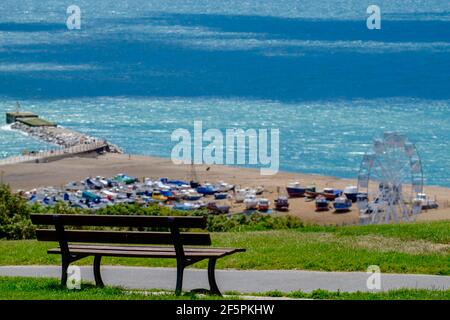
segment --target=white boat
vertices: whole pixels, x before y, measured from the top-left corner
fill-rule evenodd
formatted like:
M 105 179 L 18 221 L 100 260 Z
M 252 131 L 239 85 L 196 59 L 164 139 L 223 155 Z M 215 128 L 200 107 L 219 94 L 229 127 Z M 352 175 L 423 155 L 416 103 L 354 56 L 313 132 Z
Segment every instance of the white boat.
M 107 198 L 111 200 L 116 199 L 118 195 L 116 195 L 118 194 L 107 190 L 102 190 L 101 193 L 102 194 L 107 197 Z
M 430 198 L 424 193 L 419 193 L 413 201 L 420 204 L 422 209 L 426 209 L 425 210 L 429 209 L 433 209 L 438 208 L 438 205 L 436 200 Z
M 245 205 L 247 210 L 250 210 L 257 209 L 258 204 L 258 200 L 254 194 L 250 194 L 246 196 L 243 202 L 244 202 Z
M 227 192 L 233 189 L 234 187 L 235 186 L 222 181 L 221 181 L 216 185 L 214 187 L 217 192 Z
M 256 186 L 255 193 L 256 195 L 260 195 L 264 192 L 265 188 L 262 186 L 258 186 L 257 188 Z
M 244 189 L 240 189 L 236 190 L 234 197 L 236 202 L 238 203 L 242 203 L 248 195 L 256 195 L 256 190 L 248 188 L 242 188 Z
M 348 186 L 346 187 L 345 187 L 343 192 L 347 198 L 348 199 L 352 201 L 352 202 L 356 202 L 357 200 L 358 189 L 357 186 Z

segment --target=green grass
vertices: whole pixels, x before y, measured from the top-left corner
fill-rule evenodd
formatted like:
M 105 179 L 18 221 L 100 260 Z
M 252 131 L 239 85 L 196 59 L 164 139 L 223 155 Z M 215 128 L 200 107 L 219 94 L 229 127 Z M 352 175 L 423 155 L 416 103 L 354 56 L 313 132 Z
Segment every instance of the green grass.
M 450 243 L 450 222 L 434 222 L 432 223 L 421 223 L 374 226 L 332 227 L 305 226 L 301 229 L 264 231 L 212 233 L 213 245 L 219 247 L 245 247 L 248 252 L 235 254 L 218 260 L 218 268 L 228 268 L 257 270 L 272 269 L 293 269 L 335 271 L 365 271 L 369 265 L 378 265 L 383 273 L 415 273 L 445 275 L 450 275 Z M 33 240 L 23 240 L 19 241 L 0 241 L 0 265 L 15 265 L 60 264 L 60 256 L 45 254 L 48 248 L 55 247 L 56 243 L 44 243 Z M 127 265 L 161 267 L 175 267 L 175 259 L 150 259 L 104 258 L 102 264 L 117 265 Z M 91 264 L 93 259 L 87 258 L 77 262 L 81 264 Z M 206 262 L 199 262 L 194 267 L 206 268 Z
M 129 290 L 118 287 L 114 287 L 96 288 L 93 284 L 87 283 L 82 283 L 80 290 L 70 290 L 60 286 L 59 281 L 54 279 L 15 277 L 0 277 L 0 300 L 172 300 L 179 299 L 188 300 L 221 299 L 220 297 L 187 293 L 177 296 L 170 292 L 158 292 L 158 290 L 145 291 L 141 290 Z M 433 290 L 404 289 L 384 292 L 333 292 L 322 290 L 316 290 L 310 293 L 306 293 L 301 291 L 296 291 L 288 293 L 283 293 L 279 291 L 273 291 L 264 293 L 248 294 L 244 294 L 247 296 L 256 296 L 285 297 L 297 299 L 318 299 L 341 300 L 414 300 L 418 299 L 423 300 L 427 299 L 440 300 L 450 300 L 450 290 L 443 291 Z M 234 292 L 228 292 L 225 299 L 239 299 L 240 293 Z
M 279 291 L 275 291 L 253 294 L 256 295 L 274 297 L 283 297 L 299 299 L 316 299 L 323 300 L 321 299 L 334 300 L 450 300 L 450 290 L 437 290 L 415 289 L 402 289 L 378 292 L 332 292 L 325 290 L 319 290 L 321 289 L 307 293 L 300 291 L 296 291 L 288 293 L 284 293 Z
M 98 288 L 90 283 L 82 283 L 80 290 L 71 290 L 60 286 L 59 280 L 55 279 L 15 277 L 0 277 L 0 300 L 170 300 L 181 299 L 185 300 L 212 299 L 221 299 L 220 297 L 214 296 L 197 295 L 190 293 L 185 293 L 179 296 L 167 291 L 156 293 L 155 290 L 150 291 L 136 290 L 128 290 L 118 287 L 110 287 Z M 236 299 L 236 297 L 227 297 L 227 299 Z

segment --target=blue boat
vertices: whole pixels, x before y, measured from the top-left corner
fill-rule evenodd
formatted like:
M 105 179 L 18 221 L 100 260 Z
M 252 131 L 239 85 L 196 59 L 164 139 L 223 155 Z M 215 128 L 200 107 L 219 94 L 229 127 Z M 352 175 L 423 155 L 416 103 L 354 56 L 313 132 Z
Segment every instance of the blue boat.
M 316 207 L 316 211 L 328 211 L 329 209 L 329 203 L 327 199 L 324 196 L 320 195 L 316 197 L 315 203 Z
M 189 185 L 189 183 L 181 180 L 170 180 L 167 178 L 161 178 L 160 181 L 165 184 L 176 185 L 176 186 Z
M 344 190 L 344 192 L 345 196 L 353 202 L 356 202 L 357 200 L 358 191 L 356 186 L 347 186 Z
M 298 197 L 302 197 L 305 195 L 306 187 L 304 187 L 300 186 L 299 182 L 292 182 L 294 183 L 289 183 L 287 187 L 286 188 L 288 194 L 290 198 Z
M 215 193 L 214 196 L 216 200 L 220 200 L 227 199 L 228 195 L 228 193 L 224 192 L 218 192 L 220 193 Z
M 352 205 L 352 201 L 351 200 L 346 198 L 347 197 L 337 197 L 333 203 L 333 206 L 336 212 L 345 212 L 349 211 Z
M 216 191 L 213 186 L 209 184 L 205 184 L 197 188 L 197 192 L 204 195 L 213 195 Z
M 166 189 L 161 189 L 160 192 L 160 194 L 166 197 L 170 200 L 174 199 L 175 197 L 174 193 L 170 190 Z
M 82 196 L 82 197 L 90 202 L 99 203 L 101 199 L 98 195 L 96 195 L 91 192 L 87 191 L 83 191 Z
M 339 197 L 341 197 L 343 193 L 343 190 L 331 188 L 324 188 L 323 192 L 320 194 L 322 195 L 329 200 L 332 201 Z

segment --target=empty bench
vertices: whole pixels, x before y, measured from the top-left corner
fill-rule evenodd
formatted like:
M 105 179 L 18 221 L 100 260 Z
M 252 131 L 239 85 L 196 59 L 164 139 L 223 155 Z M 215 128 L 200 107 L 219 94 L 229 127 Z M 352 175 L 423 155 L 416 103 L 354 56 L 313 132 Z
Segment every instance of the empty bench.
M 172 258 L 177 260 L 176 294 L 180 294 L 182 290 L 183 274 L 186 267 L 202 260 L 208 259 L 208 278 L 211 294 L 221 295 L 215 279 L 215 268 L 217 259 L 246 250 L 235 248 L 222 248 L 206 247 L 211 245 L 211 239 L 209 233 L 201 232 L 184 232 L 179 229 L 206 229 L 206 217 L 175 216 L 177 217 L 162 216 L 81 215 L 41 214 L 32 214 L 31 219 L 35 225 L 42 225 L 51 226 L 51 229 L 36 229 L 36 236 L 38 241 L 50 241 L 59 243 L 59 247 L 47 250 L 48 254 L 59 254 L 62 258 L 62 266 L 61 285 L 67 285 L 67 269 L 71 263 L 89 256 L 94 256 L 93 269 L 96 286 L 103 286 L 100 269 L 101 260 L 103 256 L 117 257 L 150 258 Z M 119 227 L 130 230 L 135 229 L 152 228 L 152 231 L 120 231 L 87 229 L 83 227 Z M 167 231 L 153 231 L 155 228 L 159 230 L 163 229 Z

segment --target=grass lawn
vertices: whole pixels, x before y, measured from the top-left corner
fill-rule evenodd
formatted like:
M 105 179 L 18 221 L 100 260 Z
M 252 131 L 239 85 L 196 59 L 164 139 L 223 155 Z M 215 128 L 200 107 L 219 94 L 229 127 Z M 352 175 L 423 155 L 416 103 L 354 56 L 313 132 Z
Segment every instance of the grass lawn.
M 0 300 L 50 300 L 54 299 L 61 300 L 161 300 L 187 299 L 191 300 L 206 299 L 221 299 L 220 297 L 200 295 L 186 293 L 180 296 L 177 296 L 169 292 L 165 293 L 156 293 L 153 291 L 128 290 L 117 287 L 96 288 L 91 284 L 87 283 L 83 283 L 80 290 L 69 290 L 60 286 L 58 279 L 27 278 L 21 277 L 0 277 Z M 372 293 L 356 292 L 352 293 L 344 292 L 331 292 L 323 290 L 317 290 L 310 293 L 306 293 L 299 291 L 288 293 L 283 293 L 277 291 L 253 294 L 262 296 L 313 299 L 348 300 L 369 300 L 400 299 L 404 300 L 409 299 L 433 299 L 450 300 L 450 290 L 443 291 L 431 290 L 406 290 L 395 290 L 386 292 Z M 235 292 L 229 292 L 225 299 L 239 299 L 240 294 Z
M 276 297 L 282 297 L 302 299 L 312 299 L 343 300 L 450 300 L 450 290 L 442 290 L 408 289 L 398 289 L 400 290 L 395 290 L 379 292 L 332 292 L 324 290 L 318 290 L 308 293 L 300 291 L 296 291 L 288 293 L 284 293 L 277 291 L 255 294 L 258 295 Z
M 369 265 L 378 265 L 383 273 L 414 273 L 450 275 L 450 221 L 439 222 L 387 225 L 356 226 L 346 227 L 323 227 L 307 226 L 303 228 L 292 230 L 255 231 L 216 233 L 212 234 L 214 246 L 247 248 L 247 252 L 235 254 L 218 260 L 218 268 L 253 269 L 294 269 L 336 271 L 365 271 Z M 60 256 L 46 254 L 46 250 L 57 245 L 33 240 L 9 241 L 0 241 L 0 265 L 17 265 L 60 264 Z M 118 265 L 154 266 L 160 267 L 175 266 L 175 259 L 154 259 L 104 258 L 103 264 Z M 78 262 L 80 264 L 89 264 L 93 262 L 89 257 Z M 201 262 L 193 266 L 205 268 L 206 262 Z
M 90 283 L 82 283 L 80 290 L 71 290 L 60 286 L 59 280 L 55 279 L 36 278 L 14 277 L 0 277 L 0 300 L 171 300 L 178 299 L 199 300 L 199 295 L 188 293 L 178 296 L 173 293 L 167 292 L 162 293 L 151 291 L 128 290 L 118 287 L 110 287 L 98 288 Z M 203 296 L 202 294 L 201 299 L 221 299 L 220 297 L 214 296 Z M 230 298 L 236 299 L 234 296 Z

